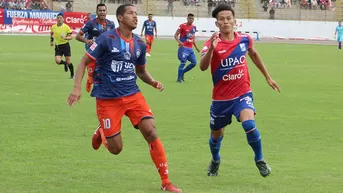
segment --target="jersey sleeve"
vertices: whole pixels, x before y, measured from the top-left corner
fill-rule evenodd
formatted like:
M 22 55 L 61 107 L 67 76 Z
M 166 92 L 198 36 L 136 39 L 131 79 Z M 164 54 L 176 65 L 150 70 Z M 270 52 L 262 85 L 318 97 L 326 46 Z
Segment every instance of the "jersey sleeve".
M 154 20 L 154 26 L 156 29 L 157 25 L 157 24 Z
M 139 56 L 135 65 L 139 67 L 144 67 L 146 64 L 146 46 L 142 40 L 139 40 L 138 39 L 138 43 L 140 44 L 140 53 L 136 52 L 136 55 L 140 54 L 139 55 Z M 139 41 L 140 41 L 142 42 L 140 43 Z
M 101 57 L 105 52 L 106 50 L 106 35 L 105 37 L 102 33 L 91 46 L 87 50 L 86 54 L 91 58 L 94 60 Z
M 85 24 L 84 25 L 80 30 L 79 33 L 82 35 L 88 32 L 90 32 L 88 31 L 92 28 L 91 23 L 92 25 L 91 21 L 93 20 L 90 20 Z
M 211 44 L 211 41 L 209 40 L 207 40 L 204 45 L 204 47 L 203 47 L 201 56 L 205 55 L 208 51 L 209 48 Z
M 71 29 L 67 24 L 66 27 L 67 34 L 72 34 L 72 30 Z
M 251 49 L 253 46 L 253 40 L 249 35 L 247 36 L 249 41 L 249 45 L 248 49 Z

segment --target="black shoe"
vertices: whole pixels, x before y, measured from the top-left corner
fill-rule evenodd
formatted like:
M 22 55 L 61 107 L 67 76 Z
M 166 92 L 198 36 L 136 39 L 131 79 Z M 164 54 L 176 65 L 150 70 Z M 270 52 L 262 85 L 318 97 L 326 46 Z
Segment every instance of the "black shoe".
M 210 164 L 208 168 L 207 175 L 210 176 L 218 176 L 218 172 L 220 164 L 220 160 L 216 161 L 211 160 Z
M 271 167 L 263 160 L 256 162 L 256 165 L 259 170 L 259 171 L 261 175 L 261 176 L 266 177 L 269 175 L 270 175 L 271 171 Z

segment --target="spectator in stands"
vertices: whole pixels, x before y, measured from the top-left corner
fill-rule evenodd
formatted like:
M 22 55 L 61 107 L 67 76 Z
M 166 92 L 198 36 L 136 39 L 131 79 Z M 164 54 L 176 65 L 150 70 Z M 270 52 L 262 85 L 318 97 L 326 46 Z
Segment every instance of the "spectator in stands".
M 18 5 L 18 9 L 21 10 L 26 10 L 26 4 L 25 0 L 21 0 Z
M 168 13 L 168 14 L 172 12 L 173 12 L 173 4 L 174 0 L 167 0 L 168 2 L 168 7 L 167 5 Z
M 0 0 L 0 8 L 5 9 L 7 9 L 7 1 L 5 0 Z
M 274 20 L 275 18 L 275 12 L 274 7 L 271 7 L 271 10 L 269 11 L 270 17 L 268 18 Z
M 70 1 L 69 0 L 66 4 L 66 11 L 68 12 L 72 12 L 72 2 Z
M 208 15 L 210 15 L 211 17 L 212 11 L 213 6 L 214 8 L 214 4 L 213 0 L 209 0 L 207 1 L 208 5 Z
M 267 0 L 264 0 L 263 2 L 263 6 L 262 6 L 264 11 L 267 12 L 268 8 L 268 4 Z

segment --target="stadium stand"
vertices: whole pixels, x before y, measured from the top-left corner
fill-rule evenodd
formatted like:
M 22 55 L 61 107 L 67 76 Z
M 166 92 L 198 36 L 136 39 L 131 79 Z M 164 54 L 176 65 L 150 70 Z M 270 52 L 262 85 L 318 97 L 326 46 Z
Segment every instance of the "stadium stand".
M 132 0 L 101 0 L 96 1 L 92 0 L 73 0 L 75 1 L 61 0 L 56 1 L 50 0 L 46 0 L 47 4 L 54 10 L 66 10 L 66 3 L 71 2 L 73 7 L 72 11 L 92 12 L 93 14 L 97 3 L 104 2 L 108 6 L 109 14 L 115 14 L 115 11 L 119 4 L 126 3 L 135 3 L 140 15 L 146 15 L 149 13 L 159 16 L 184 16 L 188 13 L 193 13 L 198 17 L 210 17 L 211 10 L 219 3 L 228 3 L 235 9 L 237 18 L 242 19 L 265 19 L 288 20 L 330 21 L 334 21 L 343 20 L 343 0 Z

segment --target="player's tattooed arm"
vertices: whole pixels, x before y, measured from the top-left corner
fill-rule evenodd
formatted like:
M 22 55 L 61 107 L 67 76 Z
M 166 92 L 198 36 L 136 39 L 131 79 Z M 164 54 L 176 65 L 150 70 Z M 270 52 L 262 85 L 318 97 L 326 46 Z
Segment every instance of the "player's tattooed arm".
M 76 35 L 75 39 L 81 42 L 85 43 L 89 45 L 92 45 L 93 44 L 93 40 L 89 40 L 84 37 L 84 32 L 80 30 L 78 34 Z
M 183 46 L 183 44 L 179 39 L 180 31 L 178 28 L 174 35 L 174 39 L 178 42 L 179 46 Z
M 266 68 L 262 59 L 256 50 L 253 47 L 248 50 L 248 54 L 251 59 L 256 66 L 264 76 L 266 79 L 268 84 L 275 90 L 280 92 L 280 89 L 278 85 L 271 77 Z
M 160 91 L 163 91 L 164 89 L 164 88 L 161 82 L 154 80 L 150 74 L 145 67 L 136 67 L 136 73 L 137 75 L 141 80 L 147 84 L 152 86 Z
M 81 92 L 82 80 L 84 76 L 86 70 L 86 66 L 93 60 L 89 56 L 85 54 L 83 58 L 81 59 L 80 63 L 77 68 L 75 76 L 74 86 L 72 91 L 69 96 L 67 102 L 69 106 L 72 106 L 76 101 L 80 102 Z

